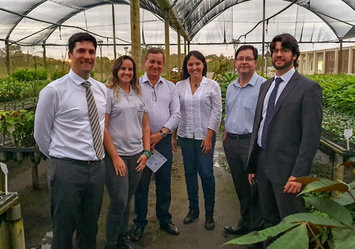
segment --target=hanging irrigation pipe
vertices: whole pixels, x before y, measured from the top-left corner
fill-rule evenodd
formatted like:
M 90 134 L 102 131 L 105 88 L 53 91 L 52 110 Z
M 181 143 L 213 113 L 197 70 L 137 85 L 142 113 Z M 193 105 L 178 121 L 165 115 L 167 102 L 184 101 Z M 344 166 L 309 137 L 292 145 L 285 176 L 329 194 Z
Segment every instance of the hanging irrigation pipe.
M 238 39 L 235 40 L 238 42 L 239 42 L 242 37 L 245 37 L 257 28 L 259 24 L 266 21 L 268 24 L 269 19 L 273 18 L 274 17 L 283 12 L 289 8 L 297 2 L 297 0 L 295 0 L 287 6 L 285 7 L 281 10 L 269 17 L 258 22 L 253 28 L 243 35 L 240 35 Z

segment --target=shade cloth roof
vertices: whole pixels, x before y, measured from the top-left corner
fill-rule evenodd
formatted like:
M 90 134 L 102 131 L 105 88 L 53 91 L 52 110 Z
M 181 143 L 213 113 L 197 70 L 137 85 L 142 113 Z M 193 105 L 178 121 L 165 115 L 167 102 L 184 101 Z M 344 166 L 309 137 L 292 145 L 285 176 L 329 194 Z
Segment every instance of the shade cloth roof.
M 129 0 L 1 0 L 0 13 L 0 40 L 8 39 L 13 43 L 24 45 L 58 44 L 67 40 L 66 38 L 62 40 L 62 36 L 69 35 L 71 30 L 75 29 L 88 30 L 100 39 L 112 44 L 112 27 L 110 7 L 113 3 L 118 11 L 124 8 L 124 12 L 115 17 L 119 21 L 125 20 L 125 27 L 119 29 L 123 32 L 117 34 L 117 41 L 125 44 L 130 44 L 129 23 Z M 261 24 L 256 27 L 254 36 L 251 31 L 256 24 L 262 20 L 262 0 L 140 0 L 141 8 L 145 10 L 143 19 L 141 16 L 143 42 L 152 43 L 161 43 L 164 38 L 162 24 L 165 9 L 170 12 L 170 27 L 175 30 L 180 29 L 187 40 L 204 43 L 227 43 L 244 38 L 259 39 Z M 315 42 L 344 39 L 355 37 L 355 0 L 266 0 L 266 14 L 268 34 L 271 36 L 281 31 L 293 33 L 300 40 Z M 90 14 L 96 18 L 89 18 Z M 98 24 L 101 20 L 105 24 Z M 150 40 L 150 36 L 156 37 Z

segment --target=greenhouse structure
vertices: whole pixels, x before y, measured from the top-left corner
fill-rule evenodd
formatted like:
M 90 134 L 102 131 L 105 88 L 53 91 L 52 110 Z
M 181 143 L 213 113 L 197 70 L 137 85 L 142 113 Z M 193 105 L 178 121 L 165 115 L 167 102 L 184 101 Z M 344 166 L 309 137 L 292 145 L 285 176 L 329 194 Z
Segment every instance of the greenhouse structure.
M 122 55 L 125 48 L 131 50 L 134 57 L 140 56 L 140 45 L 157 45 L 164 46 L 168 55 L 171 47 L 179 51 L 182 44 L 186 47 L 198 47 L 216 54 L 220 54 L 219 49 L 226 45 L 233 51 L 239 44 L 246 43 L 257 44 L 263 57 L 267 51 L 267 44 L 273 36 L 279 33 L 289 33 L 295 36 L 302 45 L 302 51 L 318 50 L 331 47 L 337 47 L 342 51 L 342 47 L 351 46 L 354 41 L 354 0 L 335 0 L 331 1 L 313 0 L 304 1 L 290 0 L 224 0 L 187 1 L 181 0 L 129 1 L 113 0 L 67 1 L 63 0 L 39 1 L 19 1 L 3 0 L 0 10 L 0 19 L 1 23 L 0 38 L 5 55 L 9 54 L 9 46 L 15 44 L 26 47 L 30 54 L 59 57 L 65 55 L 65 45 L 70 34 L 79 31 L 88 31 L 97 37 L 100 47 L 107 56 L 116 58 L 118 49 Z M 345 64 L 351 65 L 353 61 L 353 48 L 346 52 L 340 52 L 321 58 L 333 64 L 337 61 L 337 71 L 341 72 Z M 9 73 L 11 63 L 8 55 L 6 59 L 7 70 Z
M 143 75 L 146 52 L 149 48 L 158 47 L 162 49 L 164 56 L 162 76 L 174 83 L 181 80 L 183 59 L 191 50 L 198 50 L 205 56 L 208 68 L 206 77 L 215 80 L 220 87 L 223 109 L 226 104 L 226 92 L 229 85 L 237 78 L 235 53 L 240 46 L 248 44 L 257 48 L 256 69 L 257 73 L 266 78 L 274 78 L 276 69 L 272 64 L 270 45 L 272 38 L 279 34 L 288 33 L 296 38 L 301 52 L 296 71 L 320 84 L 322 90 L 323 112 L 320 143 L 313 164 L 311 176 L 301 180 L 306 187 L 302 193 L 309 205 L 310 213 L 320 215 L 316 220 L 302 215 L 302 221 L 281 222 L 277 229 L 284 229 L 280 234 L 271 229 L 246 238 L 259 242 L 267 238 L 285 233 L 273 248 L 303 248 L 299 243 L 315 248 L 349 249 L 355 247 L 354 205 L 355 195 L 355 80 L 355 0 L 0 0 L 0 249 L 49 249 L 53 237 L 50 213 L 50 197 L 46 174 L 49 161 L 39 149 L 34 138 L 34 120 L 40 91 L 50 83 L 66 75 L 73 64 L 68 55 L 68 40 L 74 33 L 87 32 L 96 38 L 98 46 L 92 59 L 97 61 L 89 78 L 105 83 L 109 82 L 115 60 L 123 55 L 130 55 L 136 63 L 138 76 Z M 240 220 L 238 203 L 223 147 L 224 124 L 224 120 L 216 133 L 217 140 L 213 163 L 216 179 L 216 226 L 214 231 L 201 230 L 203 217 L 187 227 L 183 225 L 183 210 L 187 210 L 187 198 L 183 162 L 180 150 L 174 153 L 172 176 L 172 211 L 177 225 L 183 228 L 179 236 L 169 237 L 157 228 L 159 224 L 153 205 L 155 188 L 150 187 L 149 198 L 148 226 L 143 240 L 134 243 L 143 249 L 218 248 L 243 248 L 247 244 L 219 232 L 231 219 Z M 99 222 L 97 248 L 103 248 L 105 243 L 105 218 L 109 208 L 108 196 L 105 191 Z

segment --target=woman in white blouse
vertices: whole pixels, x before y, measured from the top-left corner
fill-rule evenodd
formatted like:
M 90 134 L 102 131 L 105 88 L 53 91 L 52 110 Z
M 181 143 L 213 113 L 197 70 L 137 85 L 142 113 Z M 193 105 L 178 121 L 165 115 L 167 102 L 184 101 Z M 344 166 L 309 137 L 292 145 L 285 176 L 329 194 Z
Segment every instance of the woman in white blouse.
M 183 80 L 177 83 L 177 89 L 179 94 L 180 104 L 181 118 L 178 126 L 177 133 L 182 152 L 189 203 L 189 211 L 184 220 L 184 224 L 189 224 L 199 217 L 198 197 L 198 184 L 197 171 L 201 179 L 205 202 L 205 228 L 209 230 L 213 229 L 215 225 L 213 217 L 215 197 L 215 181 L 213 171 L 213 156 L 215 141 L 215 132 L 219 129 L 222 113 L 221 89 L 218 83 L 205 77 L 207 71 L 207 67 L 205 58 L 199 51 L 192 51 L 185 57 L 182 70 L 183 72 Z M 176 149 L 176 136 L 173 136 L 173 145 Z

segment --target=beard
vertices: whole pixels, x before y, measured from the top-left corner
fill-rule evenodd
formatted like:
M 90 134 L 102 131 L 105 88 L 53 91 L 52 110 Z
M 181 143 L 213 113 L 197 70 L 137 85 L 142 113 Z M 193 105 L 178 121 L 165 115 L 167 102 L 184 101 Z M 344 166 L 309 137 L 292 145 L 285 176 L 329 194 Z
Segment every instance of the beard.
M 284 61 L 284 64 L 280 66 L 277 66 L 274 60 L 273 59 L 272 63 L 275 69 L 280 70 L 286 69 L 291 67 L 292 64 L 293 66 L 293 60 L 288 61 Z

